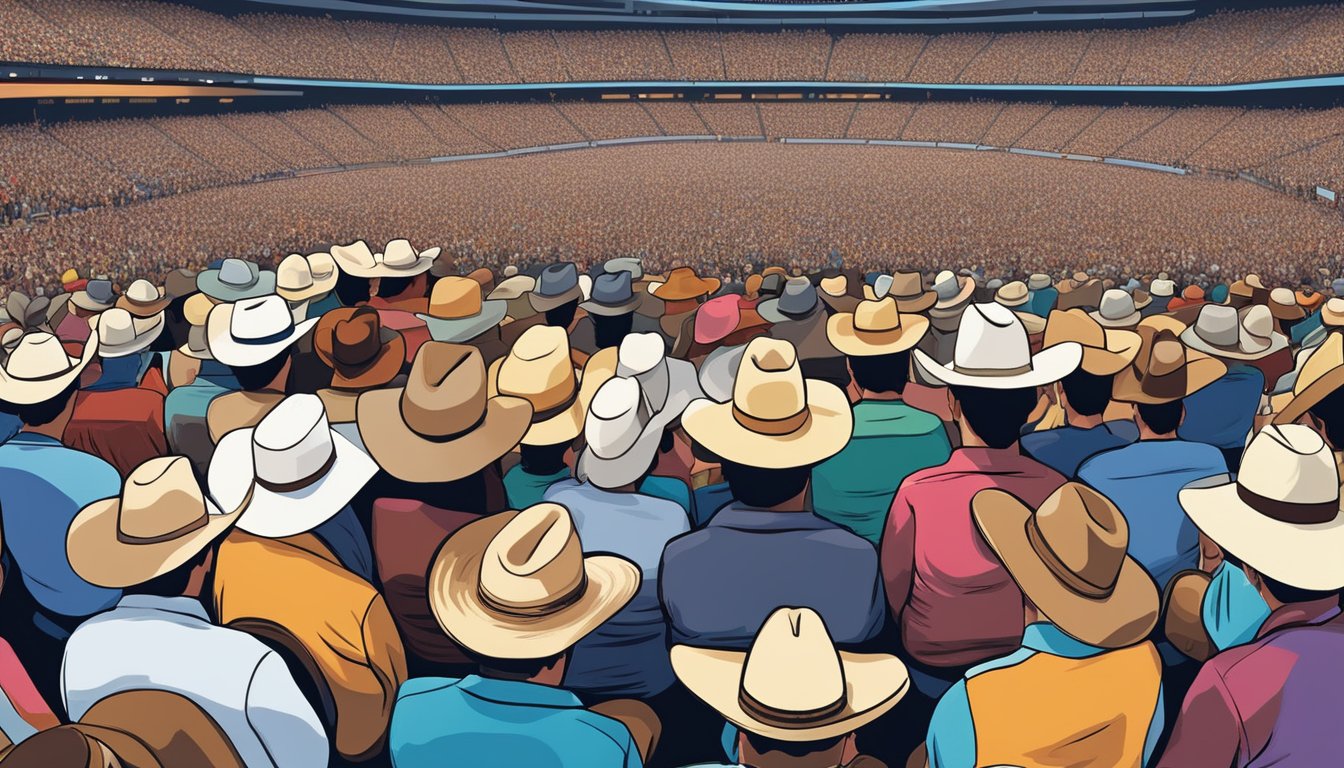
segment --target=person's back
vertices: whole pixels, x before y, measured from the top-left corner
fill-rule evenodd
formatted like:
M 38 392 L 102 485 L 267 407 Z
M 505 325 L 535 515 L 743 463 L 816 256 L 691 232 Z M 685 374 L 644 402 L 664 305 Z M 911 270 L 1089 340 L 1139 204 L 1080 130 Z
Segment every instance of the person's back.
M 168 450 L 164 425 L 164 396 L 152 390 L 131 387 L 121 389 L 83 392 L 77 395 L 75 411 L 63 437 L 64 442 L 71 447 L 91 453 L 109 462 L 124 476 L 145 461 L 158 456 L 166 455 Z
M 1258 368 L 1248 364 L 1232 364 L 1225 375 L 1213 383 L 1185 398 L 1185 418 L 1177 432 L 1183 440 L 1207 443 L 1225 451 L 1229 451 L 1239 455 L 1251 431 L 1265 382 L 1264 376 Z
M 1102 452 L 1127 445 L 1136 441 L 1139 436 L 1138 429 L 1131 420 L 1112 420 L 1090 428 L 1067 426 L 1024 434 L 1019 444 L 1024 453 L 1054 469 L 1066 477 L 1074 477 L 1082 464 L 1088 459 Z
M 388 737 L 394 768 L 443 768 L 447 766 L 526 766 L 530 768 L 578 768 L 639 767 L 643 763 L 626 727 L 615 720 L 584 709 L 578 698 L 565 689 L 523 681 L 501 680 L 472 675 L 465 678 L 416 678 L 401 685 Z

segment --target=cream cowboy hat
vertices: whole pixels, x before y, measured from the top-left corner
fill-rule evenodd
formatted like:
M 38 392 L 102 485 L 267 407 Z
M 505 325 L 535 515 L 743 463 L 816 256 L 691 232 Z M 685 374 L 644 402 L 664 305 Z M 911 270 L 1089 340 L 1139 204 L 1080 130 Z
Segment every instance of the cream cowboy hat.
M 888 296 L 878 301 L 864 301 L 858 304 L 853 313 L 839 313 L 831 316 L 827 322 L 827 338 L 835 349 L 848 356 L 871 356 L 899 353 L 913 348 L 927 332 L 928 320 L 920 315 L 900 313 L 896 300 Z
M 94 328 L 99 340 L 99 357 L 104 359 L 124 357 L 137 353 L 149 347 L 161 334 L 165 327 L 165 320 L 162 314 L 146 318 L 138 317 L 118 307 L 101 312 L 96 323 L 90 318 L 90 327 Z
M 493 362 L 487 374 L 487 392 L 490 397 L 503 396 L 524 399 L 532 405 L 531 424 L 520 442 L 530 445 L 553 445 L 571 441 L 582 432 L 585 412 L 598 387 L 611 375 L 611 371 L 600 371 L 590 364 L 582 379 L 572 363 L 568 337 L 563 328 L 537 325 L 526 330 L 517 340 L 508 355 Z
M 993 389 L 1015 389 L 1039 386 L 1060 380 L 1076 369 L 1081 361 L 1082 349 L 1078 343 L 1063 342 L 1032 356 L 1026 329 L 1012 310 L 995 303 L 973 305 L 962 314 L 952 362 L 943 366 L 922 350 L 914 349 L 913 354 L 916 364 L 929 380 L 938 384 Z
M 445 541 L 431 565 L 427 586 L 430 607 L 441 628 L 457 643 L 479 654 L 504 659 L 546 659 L 565 651 L 621 610 L 637 592 L 642 578 L 636 565 L 615 555 L 585 555 L 568 510 L 558 504 L 542 503 L 521 511 L 510 511 L 488 516 L 463 527 Z
M 276 293 L 289 302 L 304 302 L 329 294 L 335 287 L 340 274 L 330 253 L 319 252 L 306 256 L 297 253 L 289 255 L 281 261 L 276 270 Z
M 1102 326 L 1110 328 L 1133 328 L 1142 319 L 1132 295 L 1122 289 L 1109 289 L 1102 294 L 1098 310 L 1089 313 L 1094 320 Z
M 1081 642 L 1101 648 L 1119 648 L 1142 642 L 1157 624 L 1160 605 L 1157 587 L 1137 561 L 1126 555 L 1130 532 L 1124 515 L 1107 498 L 1083 484 L 1070 482 L 1057 489 L 1035 510 L 1012 494 L 992 488 L 975 494 L 971 507 L 977 528 L 1027 598 L 1062 631 Z
M 688 361 L 668 357 L 662 337 L 655 333 L 631 333 L 624 337 L 616 351 L 614 375 L 633 378 L 639 382 L 642 399 L 650 413 L 668 413 L 674 424 L 690 402 L 703 396 L 695 366 Z M 589 360 L 589 366 L 598 365 L 604 368 L 610 364 L 610 358 L 600 353 Z
M 616 488 L 638 480 L 650 469 L 656 457 L 664 432 L 690 401 L 685 393 L 674 393 L 663 411 L 649 411 L 638 379 L 615 377 L 602 384 L 590 403 L 584 426 L 585 447 L 576 464 L 576 478 L 602 488 Z
M 1331 332 L 1314 351 L 1310 351 L 1302 364 L 1292 388 L 1291 399 L 1281 408 L 1274 418 L 1275 424 L 1290 424 L 1294 422 L 1329 395 L 1344 386 L 1344 332 Z
M 1043 347 L 1048 348 L 1071 342 L 1079 344 L 1082 348 L 1082 358 L 1079 368 L 1088 373 L 1101 376 L 1113 375 L 1132 363 L 1141 346 L 1141 337 L 1137 332 L 1104 328 L 1092 315 L 1078 308 L 1066 310 L 1053 310 L 1046 321 Z
M 1340 480 L 1338 467 L 1329 445 L 1311 428 L 1301 424 L 1270 425 L 1255 435 L 1246 448 L 1237 481 L 1204 487 L 1187 487 L 1178 494 L 1180 504 L 1193 523 L 1214 542 L 1268 578 L 1305 590 L 1332 591 L 1344 587 L 1344 517 L 1340 513 Z
M 273 295 L 216 305 L 210 311 L 206 325 L 206 335 L 208 347 L 215 360 L 230 366 L 252 366 L 264 363 L 283 353 L 297 340 L 309 332 L 319 319 L 312 318 L 295 325 L 291 311 L 286 301 L 277 295 Z
M 179 455 L 150 459 L 133 470 L 127 478 L 120 496 L 97 501 L 83 508 L 70 525 L 66 538 L 67 559 L 76 574 L 92 585 L 110 588 L 124 588 L 148 582 L 183 565 L 223 534 L 238 520 L 241 510 L 225 513 L 201 492 L 188 459 Z
M 1023 281 L 1012 281 L 998 288 L 994 295 L 994 302 L 1010 308 L 1016 308 L 1027 304 L 1030 299 L 1029 289 Z
M 242 531 L 269 538 L 281 538 L 309 531 L 338 514 L 377 471 L 378 465 L 360 449 L 330 428 L 321 398 L 310 394 L 293 394 L 275 406 L 255 428 L 236 429 L 219 440 L 209 466 L 208 481 L 211 495 L 225 507 L 244 510 L 237 524 Z
M 1202 307 L 1194 324 L 1181 333 L 1181 341 L 1192 349 L 1217 357 L 1234 360 L 1257 360 L 1284 349 L 1288 343 L 1284 335 L 1274 330 L 1274 321 L 1269 308 L 1262 305 L 1255 305 L 1240 311 L 1230 306 L 1209 304 Z
M 171 303 L 172 298 L 163 295 L 159 289 L 147 280 L 137 279 L 130 284 L 123 295 L 118 299 L 115 306 L 124 310 L 137 317 L 146 318 L 158 315 Z
M 976 287 L 974 278 L 956 275 L 947 269 L 936 275 L 932 290 L 936 295 L 936 301 L 929 310 L 930 317 L 935 318 L 955 317 L 971 299 Z
M 386 277 L 414 277 L 428 271 L 441 250 L 438 246 L 418 253 L 406 239 L 395 239 L 388 242 L 383 253 L 374 254 L 363 239 L 346 246 L 333 246 L 330 254 L 340 270 L 353 276 L 363 278 Z
M 507 301 L 524 297 L 536 287 L 536 279 L 526 275 L 515 275 L 500 282 L 487 296 L 487 300 L 502 300 Z
M 698 443 L 725 460 L 765 469 L 779 469 L 807 466 L 833 456 L 845 447 L 853 432 L 853 417 L 847 397 L 838 387 L 821 380 L 804 380 L 795 348 L 787 341 L 758 337 L 748 343 L 735 379 L 732 402 L 722 403 L 696 399 L 682 415 L 682 427 Z
M 38 331 L 23 335 L 0 369 L 0 400 L 15 405 L 34 405 L 56 397 L 75 381 L 98 352 L 99 346 L 96 332 L 86 343 L 81 357 L 77 359 L 68 355 L 59 339 L 49 333 Z
M 898 658 L 889 654 L 863 654 L 837 650 L 821 617 L 813 609 L 780 607 L 765 620 L 748 651 L 725 650 L 675 645 L 669 656 L 677 677 L 688 689 L 736 727 L 753 734 L 780 741 L 797 742 L 821 741 L 848 734 L 889 712 L 909 690 L 908 670 Z

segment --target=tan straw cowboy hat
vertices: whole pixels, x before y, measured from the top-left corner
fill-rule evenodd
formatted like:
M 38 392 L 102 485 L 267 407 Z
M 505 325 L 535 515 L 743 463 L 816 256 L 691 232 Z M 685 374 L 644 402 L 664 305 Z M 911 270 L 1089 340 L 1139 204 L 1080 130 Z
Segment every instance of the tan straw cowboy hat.
M 140 465 L 127 477 L 120 496 L 98 501 L 84 507 L 71 523 L 66 539 L 68 560 L 75 573 L 90 584 L 110 588 L 123 588 L 141 584 L 172 571 L 192 558 L 229 529 L 239 518 L 241 508 L 225 513 L 203 493 L 194 476 L 190 461 L 181 455 L 151 459 Z
M 929 323 L 926 317 L 915 314 L 901 313 L 894 298 L 888 296 L 878 301 L 864 301 L 858 304 L 853 313 L 839 313 L 831 316 L 827 322 L 827 339 L 836 350 L 851 356 L 871 356 L 898 353 L 913 348 L 927 332 Z
M 1274 419 L 1275 424 L 1289 424 L 1297 421 L 1304 414 L 1326 397 L 1344 385 L 1344 333 L 1336 331 L 1328 334 L 1323 342 L 1305 360 L 1294 384 L 1290 401 L 1279 410 Z
M 611 375 L 611 371 L 601 369 L 590 363 L 581 383 L 571 357 L 568 336 L 563 328 L 538 325 L 527 329 L 516 341 L 508 355 L 491 363 L 487 377 L 488 394 L 492 397 L 499 395 L 524 399 L 532 404 L 531 426 L 522 438 L 522 442 L 529 445 L 553 445 L 571 441 L 581 433 L 587 407 L 598 387 Z
M 780 741 L 797 742 L 822 741 L 847 734 L 891 711 L 909 689 L 908 670 L 896 656 L 879 653 L 855 653 L 837 650 L 821 616 L 811 608 L 778 607 L 765 621 L 748 651 L 724 650 L 676 645 L 669 654 L 676 675 L 688 689 L 736 727 L 753 734 Z
M 466 342 L 499 325 L 507 313 L 508 303 L 502 300 L 483 301 L 481 287 L 478 282 L 465 277 L 449 276 L 440 279 L 435 285 L 431 293 L 426 314 L 417 314 L 418 318 L 424 321 L 432 338 L 438 341 L 458 343 Z
M 1035 510 L 1012 494 L 996 489 L 981 490 L 972 500 L 972 512 L 978 529 L 1027 598 L 1062 631 L 1085 644 L 1105 648 L 1119 648 L 1143 641 L 1155 626 L 1159 612 L 1159 596 L 1153 580 L 1136 561 L 1126 555 L 1130 532 L 1125 517 L 1107 498 L 1083 484 L 1068 482 L 1053 493 Z
M 624 607 L 637 592 L 642 579 L 637 565 L 615 555 L 585 555 L 568 510 L 558 504 L 542 503 L 521 511 L 511 511 L 485 517 L 458 530 L 441 546 L 430 569 L 427 588 L 431 610 L 444 631 L 459 644 L 479 654 L 502 659 L 545 659 L 566 651 Z
M 1141 337 L 1137 332 L 1104 328 L 1088 313 L 1078 308 L 1063 311 L 1055 310 L 1050 313 L 1046 323 L 1043 347 L 1049 348 L 1062 343 L 1073 342 L 1081 345 L 1083 350 L 1080 368 L 1088 373 L 1101 376 L 1113 375 L 1132 363 L 1141 345 Z
M 0 369 L 0 400 L 17 405 L 32 405 L 46 401 L 58 395 L 74 382 L 97 353 L 99 346 L 97 334 L 92 334 L 86 343 L 81 357 L 77 359 L 69 356 L 59 339 L 47 332 L 31 332 L 23 335 Z

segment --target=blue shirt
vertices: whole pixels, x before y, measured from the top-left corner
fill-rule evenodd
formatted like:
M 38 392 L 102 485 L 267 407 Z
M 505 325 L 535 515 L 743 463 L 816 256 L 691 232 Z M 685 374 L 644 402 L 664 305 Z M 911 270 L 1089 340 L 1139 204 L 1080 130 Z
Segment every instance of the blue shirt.
M 1089 429 L 1067 426 L 1055 429 L 1032 432 L 1022 436 L 1020 443 L 1024 453 L 1054 469 L 1066 477 L 1071 478 L 1075 476 L 1080 466 L 1089 458 L 1104 451 L 1130 444 L 1138 440 L 1139 434 L 1137 426 L 1132 421 L 1116 420 Z
M 547 475 L 538 475 L 525 471 L 520 463 L 507 471 L 502 479 L 509 508 L 515 510 L 524 510 L 542 501 L 548 488 L 554 483 L 572 477 L 569 467 L 564 467 L 555 473 Z
M 16 416 L 6 413 L 0 413 L 0 444 L 7 442 L 22 430 L 23 425 L 20 419 Z
M 1058 290 L 1052 286 L 1041 289 L 1030 292 L 1027 304 L 1023 306 L 1023 310 L 1042 317 L 1047 317 L 1058 301 Z
M 71 523 L 82 508 L 95 501 L 120 496 L 122 481 L 116 469 L 100 458 L 67 447 L 45 435 L 22 432 L 0 447 L 0 520 L 3 524 L 4 542 L 35 601 L 47 611 L 67 617 L 86 617 L 113 607 L 121 597 L 121 591 L 93 586 L 75 574 L 66 556 L 66 535 Z
M 718 511 L 706 527 L 677 538 L 666 546 L 659 580 L 663 605 L 669 619 L 672 642 L 704 647 L 747 649 L 768 615 L 780 606 L 807 606 L 819 612 L 837 645 L 852 646 L 871 639 L 882 627 L 887 611 L 876 548 L 868 541 L 831 522 L 807 512 L 778 512 L 750 508 L 736 501 Z
M 372 583 L 374 579 L 374 563 L 368 536 L 352 507 L 348 503 L 341 511 L 312 530 L 313 534 L 327 546 L 345 568 L 361 578 Z
M 688 518 L 694 519 L 695 515 L 693 497 L 689 488 L 684 481 L 677 478 L 649 475 L 644 480 L 639 487 L 639 492 L 646 495 L 674 502 L 683 509 Z
M 391 718 L 388 743 L 392 765 L 396 768 L 443 768 L 447 766 L 526 766 L 530 768 L 641 768 L 642 760 L 624 724 L 587 710 L 575 695 L 567 690 L 527 682 L 498 680 L 473 675 L 463 678 L 415 678 L 402 684 Z
M 1307 315 L 1304 319 L 1292 326 L 1289 332 L 1290 340 L 1294 347 L 1300 346 L 1304 339 L 1313 331 L 1323 326 L 1322 313 L 1318 310 Z
M 1222 449 L 1243 449 L 1251 430 L 1264 386 L 1264 375 L 1257 367 L 1230 362 L 1228 372 L 1221 378 L 1184 399 L 1185 418 L 1178 430 L 1178 436 L 1184 440 L 1206 443 Z
M 717 484 L 704 486 L 695 490 L 693 494 L 693 517 L 692 524 L 694 528 L 700 528 L 705 526 L 721 508 L 733 501 L 731 488 L 725 481 Z
M 306 317 L 310 319 L 320 317 L 331 310 L 343 307 L 339 299 L 334 290 L 323 297 L 314 301 L 309 304 Z
M 576 690 L 600 695 L 646 698 L 666 690 L 675 680 L 667 650 L 667 627 L 658 596 L 658 572 L 666 542 L 690 530 L 688 515 L 677 503 L 640 493 L 613 492 L 571 479 L 558 482 L 545 494 L 545 501 L 561 504 L 569 510 L 585 553 L 612 553 L 630 560 L 640 568 L 642 579 L 639 590 L 629 604 L 577 644 L 566 669 L 565 686 Z

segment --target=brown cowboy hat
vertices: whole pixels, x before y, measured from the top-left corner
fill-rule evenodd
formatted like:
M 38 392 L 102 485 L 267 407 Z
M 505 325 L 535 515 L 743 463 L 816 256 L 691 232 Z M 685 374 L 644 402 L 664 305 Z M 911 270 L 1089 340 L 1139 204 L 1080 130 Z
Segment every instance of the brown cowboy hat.
M 721 286 L 721 281 L 716 278 L 703 278 L 697 275 L 691 267 L 676 267 L 670 272 L 665 282 L 650 282 L 647 289 L 650 294 L 666 301 L 679 301 L 695 299 L 715 293 Z
M 313 343 L 315 354 L 333 371 L 332 388 L 343 390 L 363 390 L 381 387 L 392 381 L 400 371 L 406 354 L 404 338 L 395 331 L 381 326 L 379 312 L 367 306 L 332 310 L 324 314 L 315 329 Z
M 1170 327 L 1158 327 L 1141 323 L 1138 330 L 1142 343 L 1134 361 L 1117 373 L 1113 387 L 1113 400 L 1141 404 L 1159 404 L 1183 399 L 1222 377 L 1227 371 L 1226 365 L 1214 358 L 1185 346 Z
M 533 409 L 526 400 L 512 397 L 487 397 L 485 366 L 479 350 L 475 347 L 431 341 L 419 347 L 405 387 L 365 391 L 358 400 L 356 421 L 368 452 L 386 472 L 401 480 L 420 483 L 453 481 L 471 475 L 513 449 L 528 429 Z
M 1046 322 L 1043 348 L 1049 348 L 1065 342 L 1076 342 L 1082 346 L 1083 354 L 1080 368 L 1088 373 L 1101 376 L 1113 375 L 1132 363 L 1140 348 L 1141 336 L 1133 331 L 1105 328 L 1088 313 L 1080 308 L 1066 310 L 1052 310 Z
M 1160 604 L 1156 585 L 1139 564 L 1126 554 L 1130 534 L 1125 516 L 1106 497 L 1084 485 L 1070 481 L 1054 492 L 1036 509 L 1007 492 L 991 488 L 977 493 L 972 501 L 972 511 L 977 527 L 1026 597 L 1063 632 L 1088 645 L 1105 648 L 1119 648 L 1142 642 L 1156 625 Z

